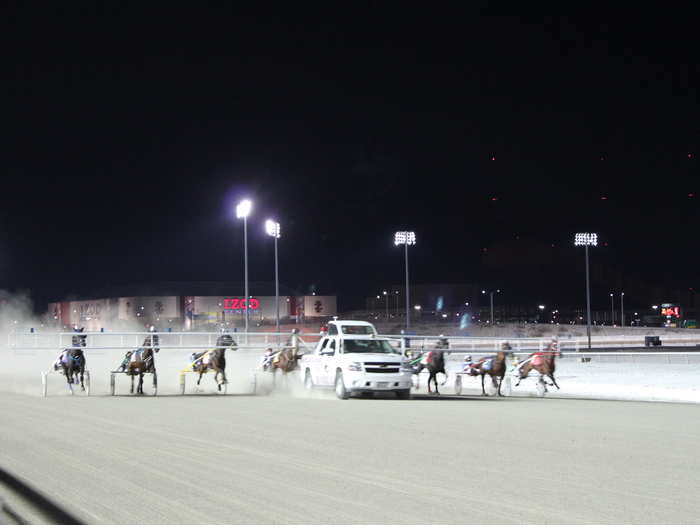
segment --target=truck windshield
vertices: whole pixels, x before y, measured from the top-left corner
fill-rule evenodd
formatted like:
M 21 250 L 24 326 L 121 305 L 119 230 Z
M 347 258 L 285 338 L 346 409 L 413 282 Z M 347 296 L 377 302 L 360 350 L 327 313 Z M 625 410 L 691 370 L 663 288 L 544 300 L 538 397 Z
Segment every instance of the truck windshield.
M 399 350 L 392 347 L 387 341 L 379 340 L 369 340 L 360 339 L 362 340 L 346 339 L 344 342 L 344 353 L 375 353 L 396 354 L 400 354 Z
M 347 325 L 341 327 L 343 334 L 352 335 L 371 335 L 375 333 L 373 327 L 364 325 Z

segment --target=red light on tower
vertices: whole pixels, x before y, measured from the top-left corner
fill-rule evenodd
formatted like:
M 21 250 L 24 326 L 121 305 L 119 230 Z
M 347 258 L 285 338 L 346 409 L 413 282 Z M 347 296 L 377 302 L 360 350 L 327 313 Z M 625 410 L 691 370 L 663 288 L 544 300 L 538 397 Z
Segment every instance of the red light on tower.
M 493 196 L 495 197 L 491 197 L 491 201 L 497 201 L 498 199 L 498 197 Z
M 495 155 L 492 155 L 490 158 L 491 161 L 495 161 L 496 159 Z
M 694 198 L 695 196 L 695 194 L 691 192 L 692 193 L 688 193 L 688 198 Z
M 600 200 L 608 200 L 608 197 L 606 196 L 601 196 Z

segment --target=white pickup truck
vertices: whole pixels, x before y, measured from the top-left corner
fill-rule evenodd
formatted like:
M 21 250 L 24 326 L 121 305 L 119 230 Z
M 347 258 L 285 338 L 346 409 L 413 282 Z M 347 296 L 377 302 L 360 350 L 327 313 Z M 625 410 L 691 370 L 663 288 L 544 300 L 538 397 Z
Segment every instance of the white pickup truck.
M 409 399 L 412 383 L 412 370 L 403 356 L 400 349 L 392 346 L 390 339 L 377 336 L 375 327 L 371 323 L 359 321 L 344 321 L 337 320 L 328 322 L 328 332 L 319 341 L 313 353 L 304 355 L 300 362 L 301 376 L 307 389 L 318 387 L 334 387 L 337 397 L 345 400 L 353 393 L 370 393 L 394 391 L 399 399 Z

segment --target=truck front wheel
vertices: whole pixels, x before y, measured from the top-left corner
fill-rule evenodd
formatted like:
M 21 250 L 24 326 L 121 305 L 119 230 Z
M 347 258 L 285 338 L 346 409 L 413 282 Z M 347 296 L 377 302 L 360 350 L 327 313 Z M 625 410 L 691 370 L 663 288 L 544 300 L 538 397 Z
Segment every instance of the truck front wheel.
M 410 389 L 407 389 L 403 390 L 398 390 L 396 391 L 396 395 L 398 399 L 405 400 L 410 399 L 411 395 L 411 391 Z
M 345 400 L 349 398 L 349 393 L 345 387 L 341 371 L 338 371 L 336 375 L 335 384 L 335 390 L 336 396 L 340 399 Z
M 305 373 L 304 386 L 306 390 L 312 390 L 314 385 L 313 384 L 313 380 L 311 375 L 310 370 L 307 369 Z

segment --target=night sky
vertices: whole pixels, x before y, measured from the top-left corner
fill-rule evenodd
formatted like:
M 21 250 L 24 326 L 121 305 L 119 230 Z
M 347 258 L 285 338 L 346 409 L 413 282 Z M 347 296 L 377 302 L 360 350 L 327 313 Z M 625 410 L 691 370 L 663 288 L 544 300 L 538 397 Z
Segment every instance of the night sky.
M 383 8 L 356 2 L 335 10 L 287 11 L 272 7 L 260 12 L 123 8 L 13 7 L 4 20 L 2 182 L 0 214 L 0 287 L 31 290 L 39 302 L 112 284 L 157 281 L 237 281 L 243 279 L 242 224 L 235 219 L 234 205 L 245 196 L 255 202 L 249 222 L 250 279 L 273 280 L 272 243 L 262 230 L 266 217 L 281 221 L 281 282 L 303 292 L 338 293 L 341 309 L 362 305 L 362 298 L 403 280 L 403 253 L 392 245 L 396 229 L 415 229 L 419 243 L 411 249 L 412 282 L 468 283 L 505 288 L 509 301 L 584 304 L 583 253 L 571 242 L 576 231 L 598 231 L 602 245 L 593 251 L 595 303 L 605 308 L 608 291 L 637 288 L 640 306 L 698 286 L 698 206 L 699 78 L 695 22 L 684 14 L 580 13 L 565 17 L 497 15 L 472 6 L 458 10 Z M 661 287 L 657 295 L 643 286 Z

